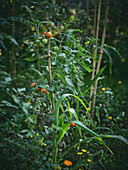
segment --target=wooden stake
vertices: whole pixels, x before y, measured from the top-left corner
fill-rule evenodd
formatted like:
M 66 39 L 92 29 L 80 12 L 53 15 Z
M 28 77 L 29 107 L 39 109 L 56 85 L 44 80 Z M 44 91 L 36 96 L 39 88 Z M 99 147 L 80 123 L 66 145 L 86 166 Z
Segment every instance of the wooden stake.
M 107 22 L 108 18 L 109 6 L 109 1 L 107 4 L 105 15 L 105 21 L 103 30 L 102 39 L 101 45 L 100 54 L 98 61 L 97 69 L 96 72 L 96 76 L 98 74 L 100 67 L 103 53 L 103 49 L 106 35 Z M 93 115 L 95 110 L 96 109 L 94 109 L 96 101 L 96 96 L 97 88 L 98 80 L 96 80 L 94 88 L 94 93 L 93 104 L 92 108 L 93 106 Z
M 51 68 L 51 63 L 50 50 L 50 39 L 48 39 L 47 49 L 48 53 L 48 59 L 49 73 L 50 79 L 50 83 L 52 83 L 52 79 Z
M 13 73 L 14 83 L 14 87 L 17 88 L 16 74 L 16 59 L 15 48 L 15 44 L 13 44 L 12 47 L 12 53 L 13 67 Z M 12 21 L 12 35 L 15 40 L 15 21 Z M 12 6 L 15 11 L 15 0 L 12 5 Z
M 95 38 L 98 39 L 99 31 L 100 18 L 101 4 L 101 0 L 99 2 L 98 10 L 97 23 L 97 30 L 96 27 L 96 0 L 95 0 L 95 4 L 94 17 L 94 37 L 97 37 Z M 95 69 L 96 63 L 94 59 L 93 58 L 92 69 L 92 78 L 91 78 L 93 81 L 95 73 Z M 97 42 L 99 41 L 96 40 L 96 42 L 94 42 L 95 47 L 93 53 L 95 58 L 97 54 Z M 93 89 L 93 84 L 90 90 L 90 99 L 92 97 Z M 90 101 L 89 106 L 90 110 L 91 109 L 91 105 L 92 101 Z M 94 116 L 92 113 L 92 120 Z
M 52 83 L 52 78 L 51 67 L 51 63 L 50 50 L 50 39 L 48 39 L 47 49 L 48 53 L 48 61 L 49 71 L 50 83 Z M 54 114 L 55 107 L 54 94 L 55 93 L 52 93 L 53 105 L 53 110 L 52 110 Z M 48 31 L 50 31 L 49 28 Z

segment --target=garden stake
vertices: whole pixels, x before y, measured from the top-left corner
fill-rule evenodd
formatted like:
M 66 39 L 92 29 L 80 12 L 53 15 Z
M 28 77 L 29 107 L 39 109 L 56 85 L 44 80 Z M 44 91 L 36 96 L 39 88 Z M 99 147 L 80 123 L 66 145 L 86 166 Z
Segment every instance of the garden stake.
M 41 72 L 40 65 L 38 61 L 39 61 L 39 45 L 37 46 L 38 52 L 38 58 L 37 62 L 38 66 L 38 71 Z
M 48 59 L 49 71 L 50 83 L 52 83 L 52 79 L 51 68 L 51 64 L 50 51 L 50 39 L 48 39 L 47 49 L 48 51 Z
M 15 45 L 13 42 L 12 49 L 12 54 L 13 68 L 13 72 L 12 70 L 13 74 L 14 82 L 14 87 L 17 88 L 16 75 L 16 58 L 15 49 Z M 15 40 L 15 22 L 13 19 L 12 24 L 12 35 Z M 15 0 L 12 5 L 12 6 L 15 11 Z M 13 12 L 13 14 L 14 14 L 14 13 Z
M 105 43 L 106 30 L 108 17 L 109 7 L 109 1 L 106 8 L 105 16 L 105 20 L 103 32 L 102 37 L 101 47 L 100 51 L 100 55 L 98 61 L 97 69 L 96 72 L 96 76 L 98 74 L 100 67 L 103 53 L 104 41 Z M 98 80 L 96 80 L 94 88 L 94 92 L 93 103 L 92 109 L 93 108 L 92 114 L 94 115 L 94 113 L 95 109 L 94 109 L 96 101 L 96 96 L 97 88 Z
M 97 44 L 98 40 L 97 39 L 98 39 L 99 31 L 100 18 L 101 4 L 101 0 L 99 2 L 98 10 L 97 23 L 97 30 L 96 27 L 96 0 L 95 0 L 95 4 L 94 17 L 94 38 L 96 36 L 96 42 L 94 42 L 95 47 L 93 53 L 94 53 L 94 57 L 96 57 L 97 51 Z M 94 79 L 95 71 L 96 63 L 94 59 L 93 58 L 92 69 L 92 81 Z M 92 97 L 93 89 L 93 84 L 90 91 L 90 99 Z M 90 110 L 91 109 L 91 105 L 92 101 L 90 101 L 89 106 Z M 92 111 L 92 120 L 94 118 L 94 114 Z
M 48 54 L 48 61 L 49 71 L 50 83 L 52 83 L 52 79 L 51 68 L 51 63 L 50 50 L 50 38 L 48 38 L 47 48 Z M 53 113 L 55 109 L 54 97 L 54 93 L 52 93 L 53 103 Z M 48 33 L 50 31 L 49 27 L 48 29 Z

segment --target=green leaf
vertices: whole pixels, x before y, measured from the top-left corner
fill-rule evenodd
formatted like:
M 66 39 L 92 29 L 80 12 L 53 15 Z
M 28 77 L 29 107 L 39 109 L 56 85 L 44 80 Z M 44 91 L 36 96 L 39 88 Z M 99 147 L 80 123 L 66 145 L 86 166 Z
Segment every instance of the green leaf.
M 116 135 L 101 135 L 101 137 L 112 138 L 118 139 L 126 143 L 127 145 L 128 143 L 128 139 L 125 138 L 119 135 L 120 136 Z
M 109 66 L 110 76 L 112 73 L 112 59 L 109 52 L 105 49 L 103 49 L 103 50 L 109 58 Z
M 65 79 L 63 75 L 58 73 L 59 74 L 56 74 L 62 81 L 65 85 L 66 83 Z
M 90 69 L 86 64 L 85 66 L 80 63 L 81 66 L 90 73 L 91 71 L 92 73 L 92 69 Z
M 65 123 L 62 127 L 62 129 L 58 135 L 57 136 L 56 141 L 57 143 L 62 139 L 64 135 L 67 131 L 70 125 L 70 123 L 66 124 Z
M 56 101 L 55 108 L 55 119 L 54 124 L 58 126 L 58 121 L 59 111 L 60 105 L 62 101 L 65 97 L 71 96 L 73 94 L 64 94 L 64 96 L 63 94 L 57 102 Z
M 74 86 L 71 80 L 67 77 L 65 77 L 66 81 L 69 86 Z
M 57 162 L 58 165 L 59 162 L 64 156 L 66 154 L 71 150 L 76 147 L 77 147 L 80 142 L 77 143 L 69 148 L 69 149 L 66 150 L 66 152 L 64 152 Z
M 107 147 L 106 148 L 112 153 L 113 157 L 114 155 L 113 153 L 110 149 L 104 142 L 101 138 L 101 136 L 91 130 L 84 125 L 79 121 L 73 121 L 75 124 L 79 126 L 85 130 L 93 136 L 102 143 L 105 144 L 103 145 Z
M 15 39 L 11 36 L 9 35 L 4 36 L 11 41 L 16 45 L 18 46 L 19 45 Z
M 3 106 L 10 107 L 18 109 L 17 108 L 17 106 L 11 104 L 10 102 L 4 100 L 0 102 L 4 105 L 0 105 Z
M 30 61 L 34 61 L 38 58 L 34 57 L 28 57 L 23 60 Z
M 17 88 L 17 91 L 20 92 L 26 91 L 26 88 Z
M 29 68 L 29 70 L 31 70 L 35 72 L 41 76 L 42 76 L 42 72 L 41 74 L 37 69 L 33 68 Z
M 78 121 L 73 121 L 74 123 L 84 129 L 88 132 L 95 137 L 97 137 L 99 139 L 100 138 L 101 140 L 100 136 L 101 135 L 99 135 L 88 128 L 79 121 L 77 120 Z
M 104 48 L 105 47 L 109 48 L 113 50 L 122 58 L 121 54 L 116 50 L 116 48 L 107 44 L 104 44 Z
M 86 93 L 91 87 L 101 74 L 104 70 L 106 67 L 106 66 L 102 68 L 91 82 L 86 89 L 85 92 Z

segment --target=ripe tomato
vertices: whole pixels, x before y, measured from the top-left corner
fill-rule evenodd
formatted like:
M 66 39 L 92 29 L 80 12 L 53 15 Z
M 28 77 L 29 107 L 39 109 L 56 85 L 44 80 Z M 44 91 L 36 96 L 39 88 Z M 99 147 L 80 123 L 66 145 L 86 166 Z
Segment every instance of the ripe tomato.
M 46 34 L 46 38 L 48 38 L 48 39 L 52 37 L 52 36 L 51 32 L 47 32 Z
M 33 88 L 36 84 L 37 83 L 31 83 L 31 88 Z
M 75 125 L 75 123 L 71 122 L 70 127 L 74 127 Z
M 40 91 L 40 88 L 37 87 L 36 91 Z
M 44 87 L 42 90 L 41 88 L 41 91 L 44 95 L 47 91 Z
M 24 47 L 24 44 L 21 44 L 21 47 Z
M 46 34 L 46 32 L 41 32 L 41 34 Z

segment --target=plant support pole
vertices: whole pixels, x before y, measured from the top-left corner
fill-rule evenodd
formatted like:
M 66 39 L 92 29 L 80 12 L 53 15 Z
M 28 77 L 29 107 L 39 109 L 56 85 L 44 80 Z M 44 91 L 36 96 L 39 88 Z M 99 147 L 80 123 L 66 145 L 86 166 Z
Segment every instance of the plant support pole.
M 98 74 L 100 67 L 103 54 L 103 49 L 106 35 L 106 31 L 108 19 L 109 5 L 109 1 L 107 4 L 105 15 L 105 21 L 103 30 L 102 39 L 101 45 L 100 54 L 98 61 L 96 73 L 96 76 Z M 97 88 L 98 80 L 96 80 L 94 88 L 94 92 L 93 103 L 93 112 L 92 113 L 94 114 L 95 109 L 94 109 L 96 101 L 96 96 Z
M 48 39 L 47 49 L 48 53 L 48 61 L 49 71 L 50 83 L 52 83 L 52 79 L 51 68 L 51 64 L 50 51 L 50 39 Z
M 96 0 L 95 0 L 95 4 L 94 15 L 94 35 L 92 36 L 97 37 L 95 38 L 98 39 L 99 28 L 100 18 L 101 2 L 101 0 L 99 2 L 98 10 L 97 23 L 97 31 L 96 28 L 96 4 L 97 4 Z M 94 59 L 93 58 L 92 69 L 92 79 L 91 77 L 92 81 L 94 79 L 95 71 L 95 67 L 96 63 Z M 96 42 L 94 42 L 95 47 L 93 51 L 94 57 L 96 57 L 97 52 L 97 40 L 96 41 Z M 93 90 L 93 86 L 92 84 L 90 91 L 90 99 L 92 96 Z M 92 101 L 90 101 L 89 106 L 90 110 L 91 109 L 91 105 Z M 93 118 L 93 115 L 92 116 Z
M 15 45 L 13 42 L 12 49 L 12 54 L 13 68 L 13 72 L 12 76 L 13 74 L 14 83 L 14 87 L 17 88 L 16 75 L 16 58 L 15 49 Z M 15 21 L 12 21 L 12 35 L 15 40 Z M 15 11 L 15 0 L 12 5 L 12 6 Z
M 49 71 L 50 83 L 52 83 L 52 78 L 51 67 L 51 63 L 50 50 L 50 39 L 49 37 L 47 46 L 48 56 L 48 61 Z M 54 95 L 54 93 L 52 93 L 53 105 L 53 113 L 55 109 Z M 50 31 L 49 27 L 48 30 L 49 31 Z

